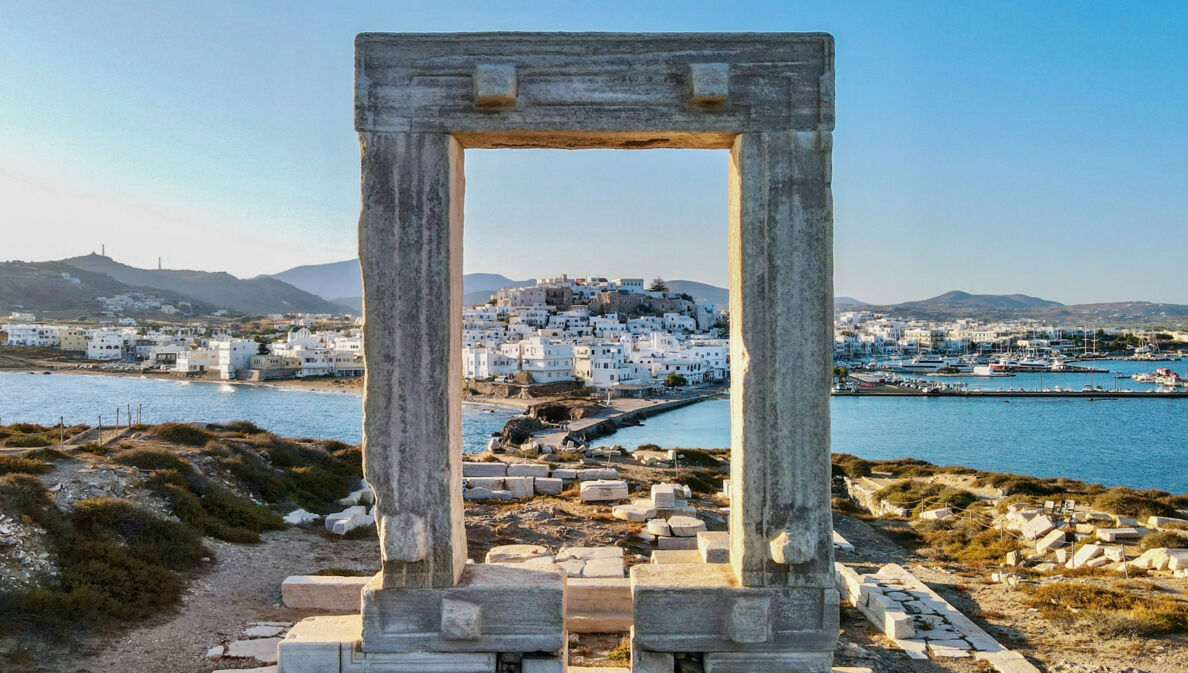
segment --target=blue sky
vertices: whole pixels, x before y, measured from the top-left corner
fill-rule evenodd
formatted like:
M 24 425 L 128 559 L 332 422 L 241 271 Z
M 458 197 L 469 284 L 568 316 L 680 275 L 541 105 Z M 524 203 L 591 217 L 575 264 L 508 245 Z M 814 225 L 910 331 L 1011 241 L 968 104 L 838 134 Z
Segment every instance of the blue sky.
M 358 148 L 351 117 L 353 36 L 360 31 L 562 30 L 673 31 L 829 31 L 837 40 L 837 118 L 834 165 L 837 293 L 877 302 L 918 299 L 952 289 L 992 293 L 1023 292 L 1067 302 L 1141 299 L 1188 304 L 1188 12 L 1185 3 L 996 2 L 992 3 L 662 3 L 459 2 L 291 3 L 0 2 L 0 259 L 54 259 L 100 249 L 126 263 L 221 270 L 244 276 L 354 256 L 359 197 Z M 520 278 L 555 273 L 658 276 L 725 284 L 726 155 L 722 152 L 653 150 L 642 152 L 470 151 L 467 155 L 467 268 Z

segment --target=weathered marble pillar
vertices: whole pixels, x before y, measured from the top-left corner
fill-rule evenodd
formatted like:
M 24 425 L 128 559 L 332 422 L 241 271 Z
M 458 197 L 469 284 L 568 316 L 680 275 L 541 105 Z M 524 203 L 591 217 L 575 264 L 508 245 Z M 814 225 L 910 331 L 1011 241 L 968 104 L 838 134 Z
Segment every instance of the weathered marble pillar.
M 364 475 L 374 490 L 382 559 L 382 587 L 448 587 L 458 583 L 467 558 L 461 487 L 461 318 L 462 288 L 463 150 L 451 135 L 442 133 L 389 133 L 364 131 L 359 134 L 362 146 L 362 212 L 359 225 L 359 251 L 364 282 L 363 340 L 366 371 L 363 432 Z
M 731 460 L 731 563 L 739 583 L 749 587 L 788 585 L 831 587 L 833 574 L 830 493 L 830 399 L 832 342 L 832 251 L 831 132 L 827 131 L 783 131 L 739 134 L 730 155 L 730 319 L 732 439 Z

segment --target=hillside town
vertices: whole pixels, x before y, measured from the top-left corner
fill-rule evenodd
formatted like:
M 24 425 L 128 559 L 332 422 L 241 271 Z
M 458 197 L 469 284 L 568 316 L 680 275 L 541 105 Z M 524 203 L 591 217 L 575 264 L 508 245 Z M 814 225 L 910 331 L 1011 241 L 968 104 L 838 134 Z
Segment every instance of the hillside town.
M 727 307 L 669 290 L 663 279 L 576 277 L 539 278 L 532 286 L 501 288 L 485 303 L 462 309 L 462 370 L 467 381 L 538 385 L 580 383 L 600 394 L 611 391 L 622 396 L 647 396 L 659 388 L 725 383 L 730 377 Z M 17 311 L 0 322 L 0 345 L 48 348 L 74 354 L 105 369 L 248 381 L 270 381 L 316 377 L 351 378 L 363 376 L 361 318 L 349 315 L 313 314 L 270 314 L 252 323 L 253 330 L 237 329 L 242 323 L 191 322 L 184 324 L 140 323 L 120 310 L 155 299 L 135 295 L 104 298 L 112 319 L 99 325 L 38 322 L 35 312 Z M 848 364 L 932 355 L 974 359 L 1000 353 L 1019 353 L 1039 358 L 1084 357 L 1122 349 L 1125 356 L 1140 357 L 1188 343 L 1188 332 L 1137 332 L 1123 329 L 1091 330 L 1025 320 L 986 322 L 967 319 L 925 321 L 862 310 L 840 310 L 835 316 L 835 362 Z

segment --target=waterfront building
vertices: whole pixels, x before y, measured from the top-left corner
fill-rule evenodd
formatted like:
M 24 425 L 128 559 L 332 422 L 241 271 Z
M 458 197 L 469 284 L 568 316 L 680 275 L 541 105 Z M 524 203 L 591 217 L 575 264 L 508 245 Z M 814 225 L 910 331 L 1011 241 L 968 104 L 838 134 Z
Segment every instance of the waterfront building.
M 59 343 L 59 333 L 62 328 L 58 326 L 41 324 L 9 324 L 4 327 L 8 334 L 7 344 L 11 346 L 50 347 L 56 347 Z
M 86 329 L 65 327 L 58 332 L 58 346 L 61 350 L 79 352 L 84 352 L 88 350 L 88 346 L 91 331 Z
M 213 348 L 198 346 L 176 353 L 174 371 L 189 375 L 200 374 L 217 370 L 219 363 L 218 354 Z
M 476 345 L 472 346 L 464 346 L 462 350 L 462 357 L 464 377 L 468 379 L 479 380 L 515 375 L 519 371 L 517 359 L 510 357 L 495 347 L 488 347 L 484 345 Z
M 210 346 L 217 352 L 219 377 L 223 380 L 230 380 L 236 378 L 238 372 L 245 371 L 250 368 L 251 357 L 259 353 L 259 343 L 253 340 L 243 339 L 228 339 L 211 342 Z

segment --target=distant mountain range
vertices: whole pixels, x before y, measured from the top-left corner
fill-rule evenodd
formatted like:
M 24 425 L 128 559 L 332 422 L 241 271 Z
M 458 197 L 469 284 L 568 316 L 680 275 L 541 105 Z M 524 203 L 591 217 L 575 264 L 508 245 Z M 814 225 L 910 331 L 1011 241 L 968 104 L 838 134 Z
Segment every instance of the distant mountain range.
M 357 260 L 347 260 L 340 262 L 301 266 L 264 277 L 281 280 L 297 288 L 343 305 L 358 308 L 361 304 L 362 289 L 360 268 Z M 487 273 L 471 273 L 464 276 L 464 304 L 469 306 L 487 301 L 492 294 L 504 287 L 521 287 L 533 285 L 536 280 L 513 280 L 499 274 Z M 684 280 L 666 281 L 670 291 L 689 294 L 697 299 L 725 305 L 728 301 L 728 290 L 700 282 Z
M 240 279 L 226 273 L 185 270 L 154 270 L 134 268 L 100 255 L 92 254 L 58 261 L 28 263 L 18 262 L 0 263 L 0 311 L 25 310 L 83 315 L 97 311 L 95 297 L 134 292 L 157 294 L 169 303 L 191 302 L 196 316 L 223 309 L 250 314 L 360 312 L 362 288 L 358 260 L 301 266 L 275 274 Z M 952 291 L 927 299 L 880 306 L 842 295 L 834 299 L 837 310 L 871 310 L 901 317 L 931 320 L 966 318 L 985 320 L 1034 319 L 1070 324 L 1107 325 L 1188 325 L 1188 305 L 1137 301 L 1069 305 L 1022 294 L 994 295 Z M 464 275 L 464 301 L 467 306 L 482 303 L 500 288 L 534 285 L 535 280 L 513 280 L 497 273 L 473 273 Z M 729 303 L 728 289 L 690 280 L 667 280 L 669 290 L 723 306 Z M 74 277 L 78 282 L 67 281 L 62 274 Z
M 363 293 L 360 266 L 358 260 L 346 260 L 339 262 L 300 266 L 277 273 L 258 277 L 281 281 L 301 290 L 346 307 L 357 313 L 361 311 Z M 499 274 L 485 273 L 473 273 L 464 275 L 464 305 L 484 303 L 498 290 L 505 287 L 521 287 L 535 284 L 535 280 L 515 281 Z
M 885 305 L 875 305 L 858 302 L 850 303 L 834 302 L 846 310 L 865 309 L 899 316 L 929 320 L 964 318 L 987 320 L 1036 319 L 1063 323 L 1119 325 L 1156 324 L 1183 324 L 1188 321 L 1188 305 L 1145 302 L 1140 301 L 1065 305 L 1058 302 L 1021 294 L 995 295 L 951 291 L 929 299 Z

